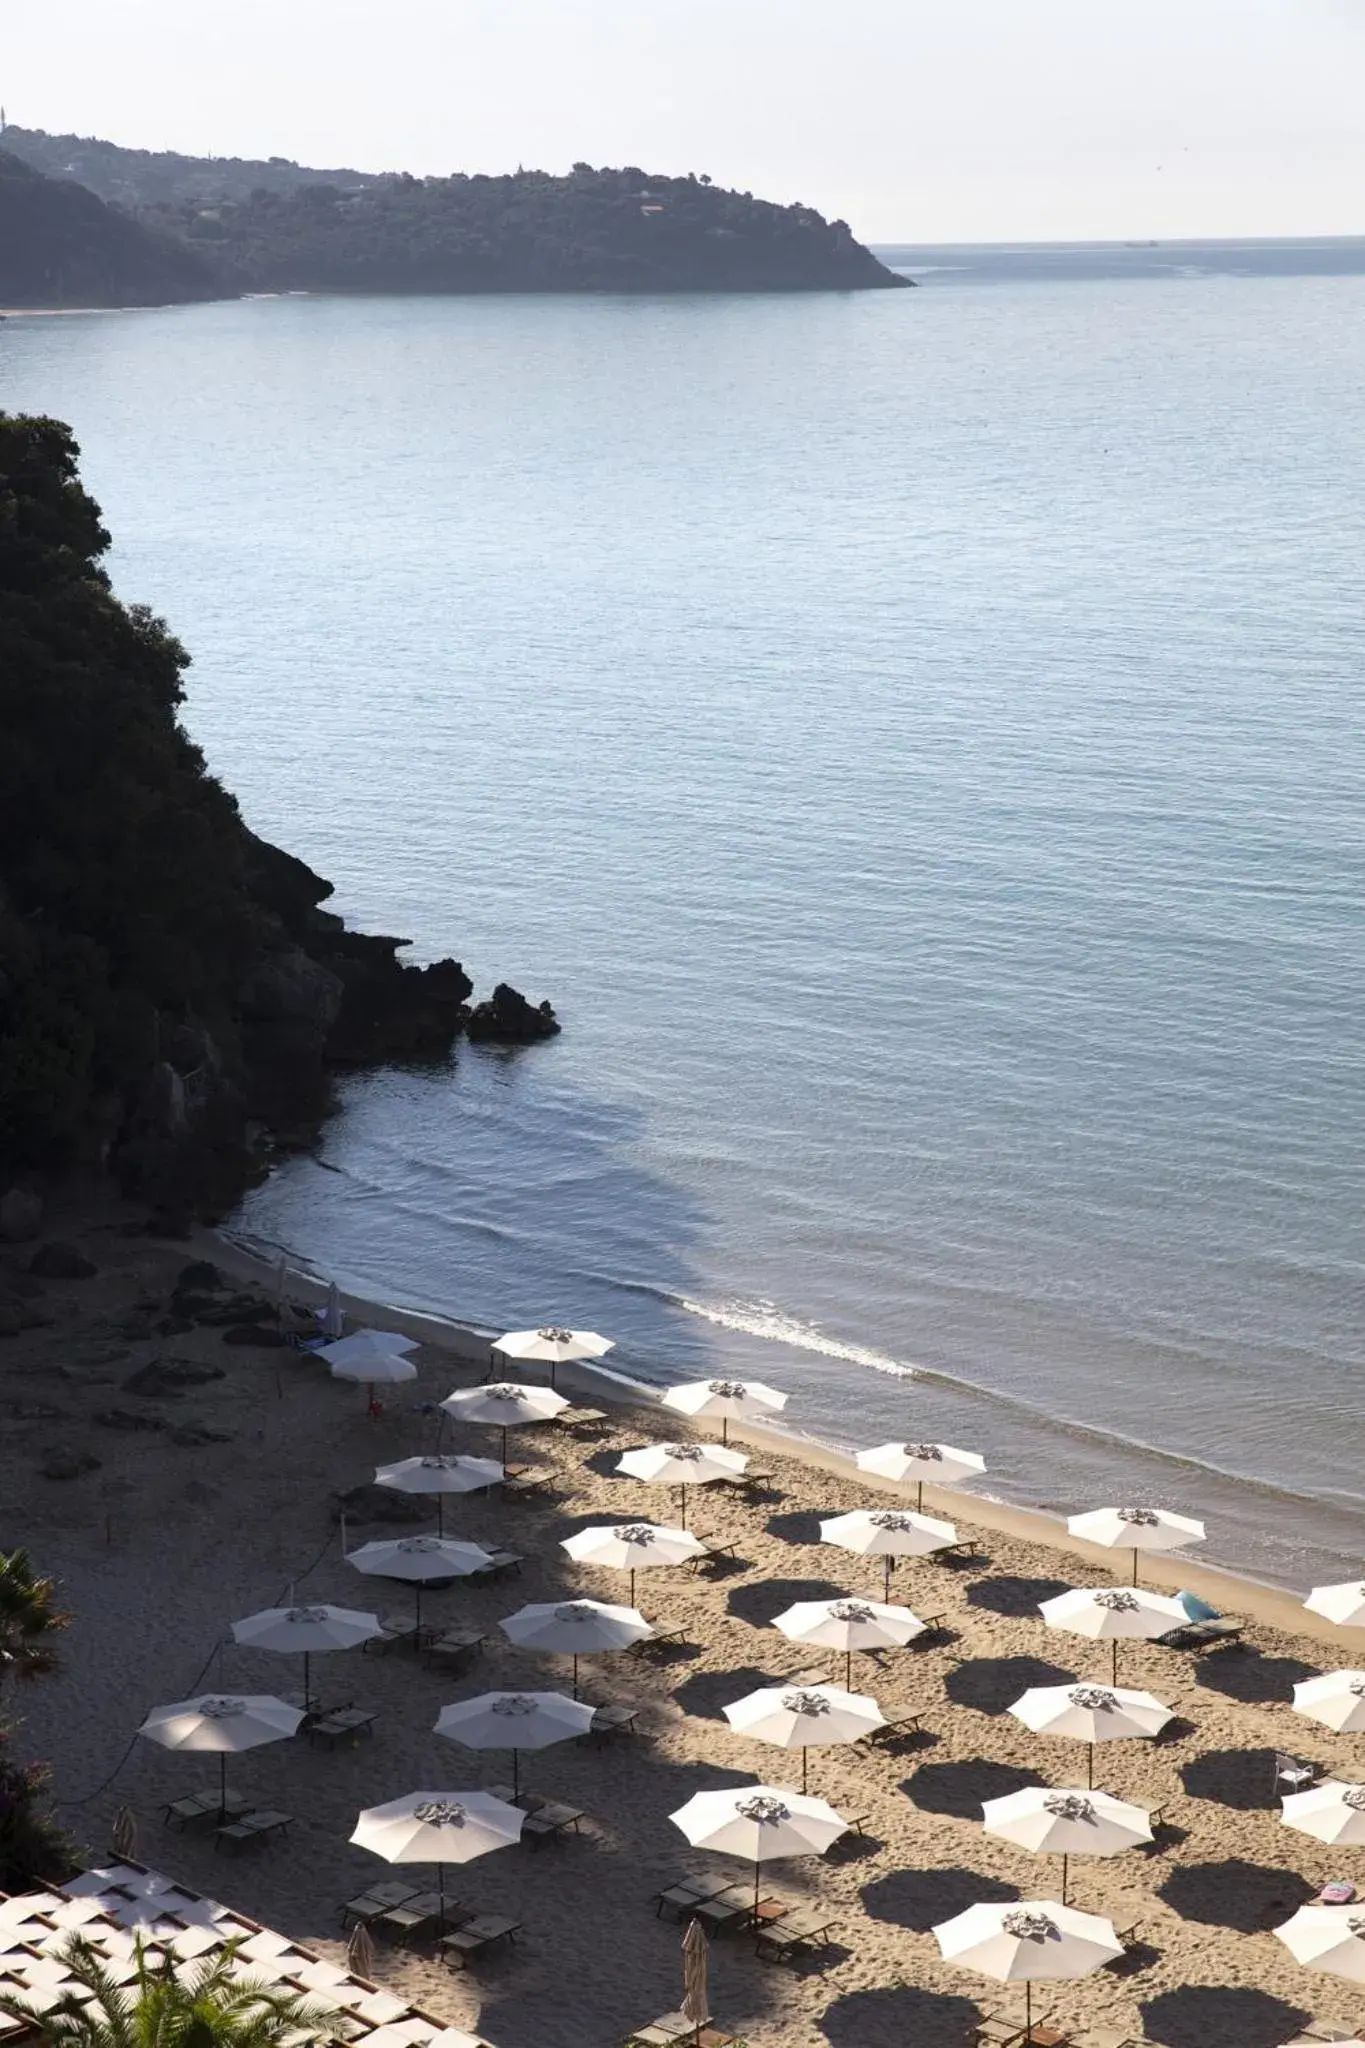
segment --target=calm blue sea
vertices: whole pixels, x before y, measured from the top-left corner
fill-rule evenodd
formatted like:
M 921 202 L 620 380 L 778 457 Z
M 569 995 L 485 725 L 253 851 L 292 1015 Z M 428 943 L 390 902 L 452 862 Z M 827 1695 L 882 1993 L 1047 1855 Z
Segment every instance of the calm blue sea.
M 895 294 L 667 299 L 277 300 L 0 325 L 0 402 L 69 418 L 117 539 L 117 588 L 162 610 L 195 653 L 187 720 L 253 823 L 333 877 L 346 915 L 557 1003 L 563 1038 L 522 1055 L 464 1049 L 448 1067 L 351 1080 L 318 1157 L 293 1161 L 245 1204 L 239 1228 L 367 1291 L 496 1327 L 566 1319 L 615 1336 L 622 1369 L 656 1382 L 726 1367 L 790 1387 L 792 1426 L 846 1445 L 912 1433 L 983 1451 L 999 1494 L 1068 1510 L 1132 1496 L 1206 1514 L 1210 1556 L 1292 1583 L 1359 1570 L 1362 1521 L 1362 1181 L 1365 925 L 1361 910 L 1365 511 L 1365 279 L 1316 261 L 1038 262 L 906 252 L 927 288 Z

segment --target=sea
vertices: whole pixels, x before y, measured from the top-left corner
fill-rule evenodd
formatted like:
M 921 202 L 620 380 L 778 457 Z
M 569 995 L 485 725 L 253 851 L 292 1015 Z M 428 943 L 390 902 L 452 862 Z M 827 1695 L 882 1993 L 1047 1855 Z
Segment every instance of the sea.
M 185 720 L 252 825 L 329 875 L 347 918 L 554 1004 L 565 1028 L 554 1042 L 347 1077 L 316 1153 L 288 1159 L 243 1203 L 232 1230 L 356 1290 L 492 1330 L 561 1321 L 611 1336 L 610 1366 L 644 1383 L 741 1374 L 787 1389 L 791 1430 L 839 1446 L 931 1438 L 983 1453 L 988 1492 L 1058 1513 L 1137 1501 L 1203 1516 L 1208 1560 L 1294 1587 L 1361 1571 L 1365 924 L 1361 896 L 1365 710 L 1365 241 L 886 250 L 919 290 L 772 296 L 271 299 L 0 324 L 0 404 L 70 420 L 112 532 L 116 589 L 164 614 L 192 652 Z

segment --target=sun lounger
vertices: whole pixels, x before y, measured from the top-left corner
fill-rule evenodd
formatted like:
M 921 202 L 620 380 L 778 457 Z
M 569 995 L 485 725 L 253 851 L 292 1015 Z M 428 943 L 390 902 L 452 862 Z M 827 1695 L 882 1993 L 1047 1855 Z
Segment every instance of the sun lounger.
M 708 1566 L 713 1567 L 728 1562 L 738 1562 L 738 1541 L 714 1538 L 698 1534 L 698 1540 L 703 1546 L 702 1550 L 686 1561 L 688 1568 L 695 1574 Z
M 574 1404 L 561 1411 L 555 1419 L 559 1426 L 575 1436 L 600 1436 L 610 1427 L 610 1417 L 601 1409 Z
M 661 1650 L 686 1644 L 690 1641 L 686 1626 L 668 1628 L 652 1623 L 653 1633 L 649 1637 L 640 1639 L 628 1646 L 628 1653 L 638 1657 L 646 1657 L 657 1653 Z
M 458 1927 L 441 1938 L 438 1952 L 451 1967 L 463 1969 L 489 1949 L 503 1943 L 514 1944 L 523 1924 L 508 1918 L 476 1915 L 466 1920 Z
M 718 1934 L 741 1931 L 751 1925 L 764 1925 L 781 1918 L 790 1910 L 784 1903 L 772 1897 L 763 1897 L 755 1904 L 750 1889 L 742 1886 L 730 1886 L 713 1898 L 698 1903 L 691 1916 L 700 1921 L 709 1932 Z
M 399 1617 L 379 1616 L 380 1635 L 367 1639 L 362 1645 L 362 1651 L 367 1654 L 384 1654 L 391 1649 L 419 1649 L 435 1632 L 424 1625 L 420 1630 L 414 1621 Z
M 755 1930 L 755 1952 L 761 1959 L 782 1962 L 790 1961 L 803 1951 L 828 1944 L 834 1921 L 823 1914 L 811 1911 L 806 1913 L 791 1913 L 769 1924 L 760 1924 Z
M 696 1906 L 719 1895 L 731 1887 L 711 1880 L 680 1879 L 654 1895 L 656 1917 L 662 1917 L 666 1907 L 676 1920 L 690 1917 Z
M 637 1734 L 638 1709 L 625 1706 L 607 1704 L 595 1708 L 592 1722 L 587 1732 L 589 1736 L 599 1741 L 615 1736 L 632 1736 Z
M 552 1484 L 554 1475 L 550 1470 L 543 1468 L 528 1468 L 508 1472 L 502 1483 L 503 1499 L 521 1499 L 546 1493 Z
M 866 1736 L 859 1739 L 852 1747 L 865 1752 L 921 1732 L 922 1716 L 920 1712 L 914 1712 L 899 1708 L 894 1708 L 885 1714 L 884 1723 Z
M 628 2036 L 627 2048 L 678 2048 L 678 2044 L 700 2042 L 700 2048 L 736 2048 L 738 2037 L 710 2023 L 704 2023 L 700 2029 L 680 2011 L 665 2015 Z
M 420 1888 L 399 1882 L 376 1885 L 346 1903 L 341 1914 L 343 1930 L 350 1924 L 369 1924 L 383 1913 L 420 1895 Z
M 526 1808 L 527 1816 L 522 1828 L 522 1840 L 538 1842 L 554 1839 L 570 1832 L 578 1833 L 584 1816 L 583 1811 L 555 1802 L 537 1800 L 534 1809 Z
M 917 1617 L 924 1623 L 921 1633 L 912 1639 L 906 1647 L 915 1648 L 926 1647 L 936 1638 L 947 1632 L 947 1616 L 943 1611 Z
M 751 1467 L 740 1473 L 727 1473 L 709 1484 L 716 1486 L 723 1486 L 748 1498 L 758 1493 L 769 1491 L 773 1487 L 774 1475 L 770 1469 Z
M 488 1548 L 489 1563 L 466 1575 L 468 1583 L 490 1582 L 509 1575 L 520 1576 L 522 1566 L 525 1561 L 524 1554 L 491 1544 Z
M 1244 1624 L 1222 1618 L 1193 1620 L 1175 1627 L 1154 1639 L 1162 1647 L 1184 1650 L 1199 1650 L 1221 1645 L 1230 1647 L 1240 1642 L 1244 1633 Z
M 356 1708 L 346 1708 L 313 1719 L 307 1724 L 306 1733 L 310 1745 L 320 1741 L 329 1750 L 343 1743 L 354 1745 L 362 1739 L 371 1739 L 378 1716 L 375 1712 Z
M 487 1640 L 486 1632 L 475 1627 L 464 1625 L 447 1628 L 429 1642 L 424 1653 L 428 1662 L 462 1665 L 474 1660 L 480 1653 Z
M 442 1899 L 438 1892 L 417 1893 L 403 1903 L 387 1910 L 369 1924 L 400 1941 L 412 1942 L 430 1938 L 467 1920 L 471 1915 L 453 1899 Z
M 277 1811 L 266 1810 L 248 1812 L 239 1819 L 220 1826 L 215 1830 L 215 1850 L 231 1849 L 235 1854 L 247 1847 L 261 1845 L 276 1837 L 285 1835 L 292 1824 L 293 1816 Z
M 167 1803 L 163 1809 L 166 1824 L 184 1829 L 188 1827 L 221 1823 L 226 1820 L 235 1819 L 249 1810 L 249 1803 L 242 1795 L 230 1792 L 220 1795 L 217 1791 L 184 1795 Z
M 972 1559 L 982 1559 L 985 1554 L 978 1539 L 962 1539 L 952 1544 L 939 1547 L 928 1554 L 928 1561 L 932 1562 L 955 1558 Z

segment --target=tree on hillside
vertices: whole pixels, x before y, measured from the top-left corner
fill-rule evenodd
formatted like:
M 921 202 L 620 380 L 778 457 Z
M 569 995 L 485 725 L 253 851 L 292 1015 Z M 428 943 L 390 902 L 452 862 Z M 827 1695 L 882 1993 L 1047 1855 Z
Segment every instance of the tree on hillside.
M 54 1581 L 36 1576 L 26 1551 L 19 1549 L 7 1554 L 0 1553 L 0 1700 L 4 1699 L 15 1679 L 31 1679 L 50 1674 L 57 1666 L 58 1652 L 52 1639 L 69 1624 L 70 1616 L 57 1608 Z
M 140 1938 L 135 1949 L 135 1976 L 125 1985 L 114 1979 L 105 1956 L 77 1935 L 58 1952 L 76 1987 L 49 2008 L 32 2007 L 22 1996 L 0 1994 L 0 2012 L 38 2029 L 49 2048 L 283 2048 L 284 2043 L 319 2038 L 328 2028 L 329 2016 L 297 1993 L 281 1993 L 268 1984 L 243 1981 L 234 1974 L 236 1941 L 188 1970 L 170 1954 L 154 1963 Z

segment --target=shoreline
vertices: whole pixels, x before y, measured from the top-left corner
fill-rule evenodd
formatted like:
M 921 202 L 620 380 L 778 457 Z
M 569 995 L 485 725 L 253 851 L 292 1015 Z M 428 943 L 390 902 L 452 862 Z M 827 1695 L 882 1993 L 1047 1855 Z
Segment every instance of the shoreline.
M 1186 1588 L 1232 1615 L 1342 1649 L 1341 1631 L 1301 1605 L 1308 1588 L 1295 1593 L 1229 1568 L 1197 1562 L 1182 1552 L 1143 1556 L 1142 1582 L 1166 1593 Z M 960 1488 L 924 1487 L 925 1510 L 963 1526 L 1042 1545 L 1110 1575 L 1128 1554 L 1096 1547 L 1070 1535 L 1063 1517 Z M 453 1320 L 339 1290 L 345 1312 L 361 1324 L 390 1327 L 464 1363 L 488 1365 L 491 1354 L 490 1336 Z M 849 1453 L 794 1431 L 748 1423 L 730 1425 L 730 1437 L 905 1503 L 905 1488 L 859 1468 Z M 656 1389 L 607 1367 L 580 1362 L 559 1367 L 557 1377 L 564 1386 L 616 1407 L 650 1409 L 660 1406 Z M 192 1237 L 192 1254 L 210 1259 L 235 1276 L 267 1288 L 276 1280 L 278 1265 L 219 1230 L 201 1229 Z M 291 1294 L 315 1306 L 325 1302 L 329 1283 L 285 1261 Z

